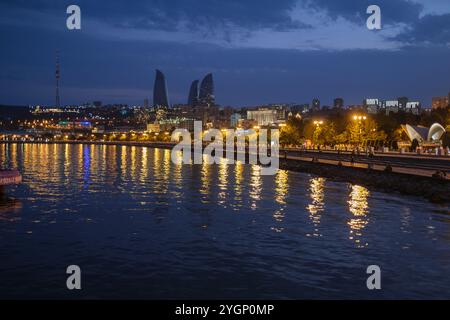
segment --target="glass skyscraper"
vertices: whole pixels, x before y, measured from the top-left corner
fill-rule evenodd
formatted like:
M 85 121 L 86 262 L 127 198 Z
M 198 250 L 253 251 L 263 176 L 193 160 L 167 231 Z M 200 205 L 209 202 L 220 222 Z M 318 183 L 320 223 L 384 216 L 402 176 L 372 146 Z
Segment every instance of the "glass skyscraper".
M 165 77 L 163 73 L 159 70 L 156 70 L 156 75 L 154 84 L 153 97 L 153 106 L 156 107 L 164 107 L 168 108 L 169 104 L 167 88 Z

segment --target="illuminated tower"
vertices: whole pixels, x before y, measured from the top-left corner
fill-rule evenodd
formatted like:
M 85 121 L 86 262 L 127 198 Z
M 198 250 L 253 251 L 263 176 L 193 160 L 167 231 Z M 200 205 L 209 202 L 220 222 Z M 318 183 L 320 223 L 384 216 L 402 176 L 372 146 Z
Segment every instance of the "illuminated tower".
M 60 64 L 59 57 L 59 53 L 57 50 L 56 57 L 56 69 L 55 73 L 56 83 L 56 92 L 55 101 L 55 105 L 58 109 L 60 106 L 60 98 L 59 89 L 60 71 Z

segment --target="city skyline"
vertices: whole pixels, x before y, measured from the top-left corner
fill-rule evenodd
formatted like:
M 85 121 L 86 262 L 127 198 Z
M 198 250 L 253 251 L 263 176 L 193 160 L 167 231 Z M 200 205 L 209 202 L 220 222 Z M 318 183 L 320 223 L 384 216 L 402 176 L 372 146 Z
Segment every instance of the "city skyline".
M 165 74 L 160 69 L 155 69 L 155 76 L 153 84 L 153 89 L 151 92 L 153 96 L 153 102 L 152 107 L 166 107 L 170 108 L 177 105 L 198 106 L 206 106 L 211 105 L 222 106 L 216 103 L 215 98 L 215 88 L 213 78 L 213 74 L 209 73 L 200 80 L 196 80 L 192 81 L 189 89 L 186 103 L 178 102 L 174 103 L 170 103 L 169 98 L 170 95 Z M 411 98 L 404 96 L 398 96 L 397 98 L 384 96 L 376 98 L 373 96 L 363 97 L 360 102 L 346 104 L 346 99 L 339 97 L 333 98 L 331 103 L 321 101 L 319 98 L 312 98 L 312 102 L 304 101 L 301 102 L 297 101 L 285 102 L 287 101 L 270 102 L 252 105 L 244 105 L 226 106 L 224 107 L 245 108 L 251 108 L 261 106 L 286 105 L 309 105 L 314 109 L 320 109 L 324 107 L 330 108 L 335 107 L 341 108 L 354 107 L 366 107 L 374 104 L 367 101 L 376 101 L 376 105 L 380 107 L 387 103 L 397 102 L 403 104 L 402 100 L 406 99 L 405 105 Z M 445 107 L 450 97 L 450 90 L 447 95 L 437 94 L 432 96 L 432 100 L 422 104 L 422 101 L 412 102 L 411 103 L 419 104 L 419 108 L 430 109 L 437 107 L 436 104 L 440 104 L 442 99 L 447 99 L 441 103 Z M 77 104 L 60 104 L 59 90 L 60 74 L 59 54 L 56 55 L 56 105 L 35 104 L 35 106 L 52 107 L 71 107 Z M 97 99 L 93 101 L 83 101 L 80 105 L 103 103 L 103 101 Z M 148 98 L 145 96 L 143 105 L 140 103 L 133 105 L 140 107 L 148 107 Z M 128 105 L 121 102 L 106 102 L 105 105 Z M 6 104 L 1 104 L 0 100 L 0 105 L 8 106 Z
M 379 31 L 369 31 L 365 26 L 367 2 L 345 1 L 338 6 L 324 1 L 286 1 L 259 6 L 249 2 L 236 11 L 232 10 L 232 4 L 220 3 L 221 11 L 211 5 L 199 6 L 188 1 L 166 7 L 162 4 L 138 1 L 132 8 L 120 0 L 106 9 L 84 1 L 79 2 L 83 15 L 82 30 L 70 31 L 65 26 L 66 15 L 64 5 L 46 1 L 38 1 L 31 7 L 25 8 L 22 2 L 0 4 L 2 18 L 0 26 L 6 47 L 0 55 L 0 77 L 2 104 L 22 105 L 35 104 L 51 105 L 54 100 L 54 66 L 56 50 L 60 51 L 61 68 L 60 91 L 62 104 L 77 104 L 89 101 L 100 100 L 115 103 L 141 104 L 144 99 L 152 96 L 152 77 L 148 75 L 155 69 L 163 69 L 170 86 L 171 103 L 186 103 L 186 89 L 192 81 L 193 75 L 213 73 L 218 87 L 216 99 L 220 105 L 254 105 L 278 102 L 308 102 L 316 96 L 326 105 L 332 105 L 334 98 L 342 96 L 347 104 L 360 104 L 365 97 L 393 97 L 406 96 L 427 104 L 435 95 L 444 95 L 449 91 L 448 74 L 450 63 L 447 58 L 450 51 L 448 35 L 450 12 L 443 1 L 378 1 L 382 10 L 383 28 Z M 209 15 L 210 19 L 189 19 L 196 11 Z M 169 18 L 170 23 L 156 15 L 156 11 Z M 187 33 L 186 20 L 190 23 Z

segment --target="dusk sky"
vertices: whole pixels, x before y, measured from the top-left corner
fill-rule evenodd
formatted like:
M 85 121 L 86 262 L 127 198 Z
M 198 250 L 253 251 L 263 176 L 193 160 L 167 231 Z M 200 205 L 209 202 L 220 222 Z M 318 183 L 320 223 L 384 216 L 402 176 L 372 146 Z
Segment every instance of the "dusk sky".
M 210 72 L 214 75 L 217 102 L 221 105 L 244 106 L 279 102 L 306 103 L 317 97 L 325 104 L 331 105 L 334 97 L 343 97 L 346 104 L 360 104 L 365 97 L 390 99 L 405 96 L 429 106 L 432 96 L 447 95 L 450 90 L 450 0 L 187 0 L 145 0 L 77 1 L 1 0 L 0 5 L 0 104 L 26 105 L 31 104 L 53 104 L 55 93 L 55 53 L 59 49 L 61 58 L 61 104 L 76 104 L 100 99 L 104 103 L 124 103 L 142 105 L 145 97 L 151 101 L 155 69 L 165 72 L 171 103 L 186 103 L 190 82 Z M 366 8 L 372 4 L 380 5 L 382 12 L 382 31 L 369 31 L 366 26 Z M 75 3 L 81 7 L 81 30 L 67 30 L 66 25 L 66 7 Z

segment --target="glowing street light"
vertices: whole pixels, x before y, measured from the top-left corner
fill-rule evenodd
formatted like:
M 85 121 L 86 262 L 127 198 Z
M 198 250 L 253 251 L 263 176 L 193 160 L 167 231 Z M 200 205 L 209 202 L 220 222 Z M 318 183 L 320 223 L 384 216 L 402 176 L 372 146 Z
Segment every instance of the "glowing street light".
M 358 141 L 358 146 L 361 142 L 362 132 L 362 122 L 366 120 L 367 120 L 367 118 L 366 116 L 356 115 L 353 118 L 353 120 L 358 121 L 359 132 Z
M 356 115 L 353 117 L 353 120 L 357 121 L 357 120 L 361 121 L 363 120 L 367 120 L 367 117 L 366 116 Z
M 318 127 L 323 124 L 323 121 L 321 120 L 319 121 L 314 121 L 314 125 L 316 125 Z

